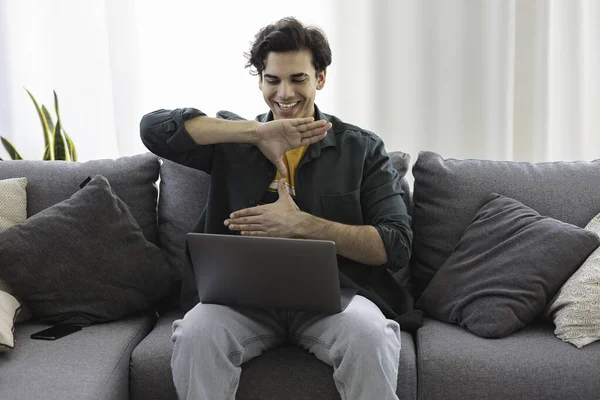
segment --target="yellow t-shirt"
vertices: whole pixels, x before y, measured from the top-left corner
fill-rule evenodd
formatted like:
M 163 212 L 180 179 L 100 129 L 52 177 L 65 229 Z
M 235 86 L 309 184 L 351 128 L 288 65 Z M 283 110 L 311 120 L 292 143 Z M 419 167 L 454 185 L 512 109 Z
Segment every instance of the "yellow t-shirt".
M 295 186 L 295 177 L 296 171 L 302 157 L 309 146 L 301 146 L 301 147 L 290 150 L 283 155 L 283 160 L 287 170 L 286 187 L 289 194 L 294 198 L 296 197 Z M 281 176 L 278 170 L 273 181 L 270 185 L 264 199 L 263 204 L 275 202 L 278 198 L 278 184 Z

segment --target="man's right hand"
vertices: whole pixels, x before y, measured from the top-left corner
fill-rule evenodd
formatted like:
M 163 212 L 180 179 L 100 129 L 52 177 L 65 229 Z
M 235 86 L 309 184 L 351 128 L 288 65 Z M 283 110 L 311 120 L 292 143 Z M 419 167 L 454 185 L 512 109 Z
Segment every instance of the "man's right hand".
M 276 167 L 282 177 L 287 177 L 287 171 L 283 159 L 284 154 L 288 151 L 292 149 L 318 142 L 326 136 L 328 130 L 332 127 L 331 123 L 324 120 L 314 121 L 314 118 L 286 119 L 275 120 L 264 123 L 259 123 L 256 128 L 256 134 L 255 143 L 261 151 Z

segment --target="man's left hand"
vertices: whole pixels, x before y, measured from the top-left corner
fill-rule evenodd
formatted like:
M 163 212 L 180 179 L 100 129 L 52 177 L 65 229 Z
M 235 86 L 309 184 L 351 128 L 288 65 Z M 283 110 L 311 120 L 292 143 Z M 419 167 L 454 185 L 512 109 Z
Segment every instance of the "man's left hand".
M 231 214 L 229 219 L 225 220 L 224 224 L 232 231 L 238 231 L 245 236 L 263 236 L 289 238 L 301 236 L 300 231 L 305 214 L 300 210 L 286 189 L 285 179 L 280 179 L 278 186 L 279 198 L 275 203 L 248 208 L 237 211 Z

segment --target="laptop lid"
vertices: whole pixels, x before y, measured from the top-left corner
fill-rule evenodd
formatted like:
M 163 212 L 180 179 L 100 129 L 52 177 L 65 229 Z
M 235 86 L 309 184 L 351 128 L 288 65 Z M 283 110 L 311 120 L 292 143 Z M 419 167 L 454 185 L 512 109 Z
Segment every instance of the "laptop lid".
M 342 311 L 354 295 L 344 291 L 343 302 L 340 288 L 335 243 L 331 241 L 261 237 L 251 237 L 235 235 L 222 235 L 195 233 L 188 233 L 187 238 L 195 275 L 200 302 L 226 305 L 236 307 L 258 307 L 309 311 L 332 314 Z

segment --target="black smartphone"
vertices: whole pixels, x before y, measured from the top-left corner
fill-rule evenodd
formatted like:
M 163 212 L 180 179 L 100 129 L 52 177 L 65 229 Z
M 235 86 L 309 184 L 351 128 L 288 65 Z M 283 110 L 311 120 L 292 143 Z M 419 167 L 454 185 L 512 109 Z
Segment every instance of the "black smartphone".
M 61 324 L 62 325 L 57 325 L 32 334 L 30 339 L 45 340 L 55 340 L 78 331 L 83 327 L 75 325 Z

